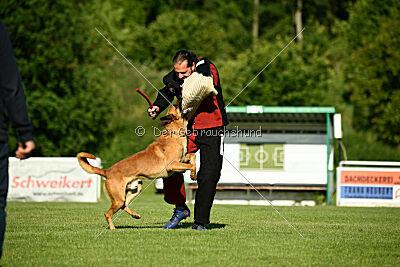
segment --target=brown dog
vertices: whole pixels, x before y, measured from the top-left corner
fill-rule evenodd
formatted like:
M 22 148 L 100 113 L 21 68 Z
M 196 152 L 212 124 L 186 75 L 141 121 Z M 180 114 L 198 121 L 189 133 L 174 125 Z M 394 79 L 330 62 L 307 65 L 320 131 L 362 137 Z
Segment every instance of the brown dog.
M 183 118 L 180 110 L 176 104 L 170 107 L 166 116 L 160 119 L 165 128 L 160 136 L 151 144 L 146 149 L 116 163 L 108 169 L 102 169 L 92 166 L 88 163 L 87 158 L 92 159 L 96 157 L 88 153 L 82 152 L 77 155 L 80 166 L 87 172 L 101 175 L 105 177 L 106 181 L 104 185 L 105 190 L 111 202 L 111 207 L 105 214 L 110 229 L 115 229 L 112 219 L 113 215 L 120 209 L 122 209 L 131 215 L 133 218 L 140 219 L 140 215 L 128 208 L 129 203 L 139 194 L 141 187 L 134 193 L 128 193 L 129 186 L 135 179 L 144 179 L 165 178 L 170 176 L 177 171 L 182 171 L 191 170 L 191 178 L 196 180 L 195 154 L 191 153 L 186 155 L 187 149 L 187 141 L 185 131 L 187 122 Z

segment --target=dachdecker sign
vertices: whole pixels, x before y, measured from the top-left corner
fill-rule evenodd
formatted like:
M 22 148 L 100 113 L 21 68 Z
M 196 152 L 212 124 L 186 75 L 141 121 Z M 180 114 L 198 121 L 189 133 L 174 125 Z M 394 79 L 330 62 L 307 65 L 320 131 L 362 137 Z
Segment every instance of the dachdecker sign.
M 372 162 L 375 165 L 366 167 L 368 163 L 362 163 L 366 165 L 356 164 L 360 166 L 348 167 L 340 166 L 337 170 L 337 195 L 337 205 L 346 206 L 396 206 L 400 207 L 400 168 L 384 166 L 379 166 L 378 163 Z M 397 166 L 395 162 L 391 164 Z
M 45 202 L 50 201 L 83 202 L 96 202 L 100 197 L 100 175 L 89 174 L 82 170 L 78 163 L 77 159 L 68 157 L 62 158 L 50 158 L 30 158 L 25 160 L 21 160 L 14 158 L 10 158 L 9 163 L 9 184 L 8 201 L 30 201 Z M 101 160 L 91 161 L 92 166 L 101 167 Z

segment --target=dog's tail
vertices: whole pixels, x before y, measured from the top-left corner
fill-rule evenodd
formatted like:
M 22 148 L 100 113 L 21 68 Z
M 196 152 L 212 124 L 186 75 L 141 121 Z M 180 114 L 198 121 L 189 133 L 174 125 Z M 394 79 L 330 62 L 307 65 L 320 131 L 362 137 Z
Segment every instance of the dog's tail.
M 101 169 L 97 167 L 91 166 L 87 159 L 96 159 L 96 157 L 88 153 L 84 152 L 80 152 L 77 156 L 78 161 L 81 167 L 87 172 L 93 174 L 98 174 L 102 176 L 106 177 L 106 170 Z

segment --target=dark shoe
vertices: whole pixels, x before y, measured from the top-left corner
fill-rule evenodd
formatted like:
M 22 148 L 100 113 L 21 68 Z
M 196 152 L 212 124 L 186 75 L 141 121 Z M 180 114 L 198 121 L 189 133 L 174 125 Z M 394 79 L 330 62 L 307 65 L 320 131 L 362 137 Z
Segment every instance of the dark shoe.
M 190 210 L 182 210 L 184 211 L 174 209 L 174 214 L 173 214 L 171 219 L 165 224 L 163 228 L 166 229 L 172 229 L 176 228 L 180 221 L 187 218 L 188 217 L 190 217 Z
M 209 230 L 206 228 L 204 228 L 206 227 L 200 224 L 197 224 L 195 223 L 192 228 L 192 229 L 199 230 Z

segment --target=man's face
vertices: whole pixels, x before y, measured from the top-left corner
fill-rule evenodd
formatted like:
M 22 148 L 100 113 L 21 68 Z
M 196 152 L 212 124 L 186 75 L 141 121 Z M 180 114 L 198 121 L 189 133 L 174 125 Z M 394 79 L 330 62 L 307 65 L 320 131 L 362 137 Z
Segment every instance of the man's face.
M 179 79 L 183 80 L 188 77 L 194 72 L 195 68 L 195 64 L 193 62 L 193 65 L 189 67 L 187 66 L 188 62 L 189 61 L 185 60 L 179 63 L 178 61 L 175 65 L 174 63 L 174 69 L 177 74 Z

